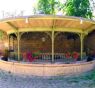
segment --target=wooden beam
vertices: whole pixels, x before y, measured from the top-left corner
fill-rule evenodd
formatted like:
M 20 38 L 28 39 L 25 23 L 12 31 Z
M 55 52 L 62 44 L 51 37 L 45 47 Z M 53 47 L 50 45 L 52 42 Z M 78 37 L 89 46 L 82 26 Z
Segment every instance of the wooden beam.
M 83 33 L 83 30 L 82 29 L 74 28 L 60 28 L 62 27 L 58 28 L 56 26 L 55 31 L 64 32 L 70 32 L 79 33 Z
M 58 32 L 54 34 L 56 35 L 54 37 L 55 39 L 57 35 L 61 33 L 62 32 Z
M 88 33 L 89 33 L 94 30 L 95 30 L 95 24 L 91 25 L 87 30 L 84 31 Z
M 19 28 L 19 30 L 18 28 L 19 32 L 47 32 L 52 31 L 52 28 L 50 27 L 33 27 L 31 28 Z M 59 27 L 55 27 L 53 30 L 56 32 L 68 32 L 79 33 L 83 33 L 85 32 L 81 29 L 75 28 L 65 28 Z M 7 32 L 8 34 L 16 32 L 14 31 L 16 30 L 11 30 Z
M 52 40 L 52 34 L 49 32 L 43 32 L 46 33 Z
M 22 32 L 32 31 L 33 32 L 43 32 L 52 31 L 51 28 L 52 27 L 34 27 L 30 28 L 20 28 L 19 31 Z
M 17 31 L 18 29 L 18 27 L 17 27 L 10 22 L 6 22 L 13 30 Z

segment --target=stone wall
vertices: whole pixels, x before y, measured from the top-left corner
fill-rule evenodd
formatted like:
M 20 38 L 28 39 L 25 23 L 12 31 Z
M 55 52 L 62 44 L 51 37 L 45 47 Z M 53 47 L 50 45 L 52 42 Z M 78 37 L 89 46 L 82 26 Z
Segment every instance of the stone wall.
M 52 64 L 34 64 L 24 63 L 12 62 L 0 61 L 0 69 L 6 71 L 10 72 L 14 74 L 21 75 L 25 75 L 29 76 L 33 75 L 38 76 L 51 76 L 66 75 L 71 75 L 78 74 L 80 73 L 89 71 L 95 68 L 95 61 L 87 62 L 80 63 L 70 64 L 56 64 L 58 63 Z

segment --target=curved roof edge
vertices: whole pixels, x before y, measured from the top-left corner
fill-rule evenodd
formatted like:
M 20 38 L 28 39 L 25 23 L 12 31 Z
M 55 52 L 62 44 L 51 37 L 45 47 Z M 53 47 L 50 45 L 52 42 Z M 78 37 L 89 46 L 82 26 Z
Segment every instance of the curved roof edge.
M 39 14 L 41 15 L 36 15 L 24 16 L 20 16 L 12 17 L 1 19 L 0 20 L 1 22 L 4 21 L 14 20 L 19 19 L 32 18 L 48 18 L 46 17 L 55 18 L 65 18 L 74 19 L 86 21 L 94 22 L 95 24 L 95 21 L 92 19 L 83 18 L 83 17 L 70 16 L 57 15 L 47 15 Z

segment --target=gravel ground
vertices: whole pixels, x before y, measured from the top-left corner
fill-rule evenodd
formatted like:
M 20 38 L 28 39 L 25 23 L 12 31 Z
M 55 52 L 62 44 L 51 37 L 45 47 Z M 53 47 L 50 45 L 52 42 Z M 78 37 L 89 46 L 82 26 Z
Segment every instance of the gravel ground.
M 0 70 L 0 88 L 95 88 L 95 71 L 87 72 L 89 73 L 84 73 L 79 75 L 71 76 L 66 77 L 66 76 L 49 77 L 40 77 L 30 76 L 32 77 L 26 76 L 19 76 L 9 73 L 5 72 Z

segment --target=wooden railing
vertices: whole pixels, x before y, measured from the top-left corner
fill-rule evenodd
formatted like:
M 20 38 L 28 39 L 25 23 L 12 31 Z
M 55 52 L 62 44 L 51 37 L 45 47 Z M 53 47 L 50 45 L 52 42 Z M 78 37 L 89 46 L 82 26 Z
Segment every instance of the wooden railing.
M 51 60 L 52 58 L 52 53 L 40 53 L 36 56 L 38 56 L 38 59 L 43 60 Z M 65 53 L 55 53 L 54 56 L 55 61 L 57 59 L 66 59 Z M 17 60 L 17 53 L 12 53 L 11 55 L 10 53 L 10 58 L 14 58 L 12 59 Z M 20 54 L 21 60 L 23 60 L 23 56 L 21 52 Z M 72 58 L 72 57 L 73 56 L 69 57 Z M 84 56 L 85 56 L 85 55 L 84 54 Z

